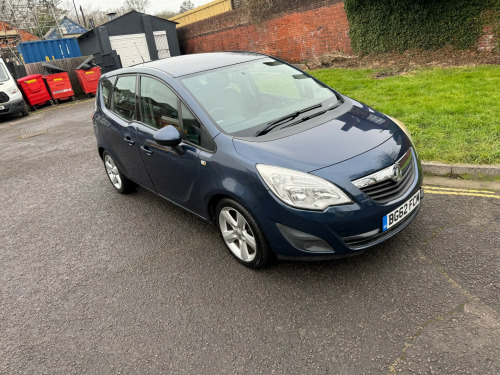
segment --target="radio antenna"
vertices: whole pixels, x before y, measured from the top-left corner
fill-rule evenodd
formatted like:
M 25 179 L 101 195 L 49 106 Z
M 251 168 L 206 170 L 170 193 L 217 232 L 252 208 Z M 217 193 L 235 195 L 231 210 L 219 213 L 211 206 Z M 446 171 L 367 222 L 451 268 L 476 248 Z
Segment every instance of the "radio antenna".
M 134 44 L 139 53 L 139 54 L 141 57 L 143 64 L 145 63 L 144 59 L 138 47 L 134 41 Z

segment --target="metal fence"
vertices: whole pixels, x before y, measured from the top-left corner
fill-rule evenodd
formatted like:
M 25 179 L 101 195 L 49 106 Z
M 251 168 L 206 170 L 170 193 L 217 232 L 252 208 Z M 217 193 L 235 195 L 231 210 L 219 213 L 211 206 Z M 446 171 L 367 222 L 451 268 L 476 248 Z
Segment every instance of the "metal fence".
M 47 62 L 52 65 L 56 66 L 67 71 L 69 76 L 70 80 L 75 96 L 81 95 L 85 94 L 80 86 L 78 79 L 75 72 L 75 68 L 88 58 L 92 56 L 81 56 L 83 57 L 67 58 L 69 59 L 51 60 Z M 17 79 L 27 75 L 36 74 L 41 74 L 45 75 L 47 73 L 41 62 L 22 65 L 14 65 L 15 74 L 14 75 Z

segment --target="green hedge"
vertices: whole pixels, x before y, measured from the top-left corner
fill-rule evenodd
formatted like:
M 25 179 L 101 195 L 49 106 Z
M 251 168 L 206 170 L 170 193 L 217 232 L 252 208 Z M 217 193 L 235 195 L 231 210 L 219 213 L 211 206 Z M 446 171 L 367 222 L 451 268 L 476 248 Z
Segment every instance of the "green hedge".
M 350 35 L 353 51 L 361 53 L 401 52 L 410 49 L 435 49 L 448 45 L 461 49 L 466 49 L 474 45 L 480 37 L 485 20 L 484 15 L 485 10 L 489 8 L 497 8 L 500 0 L 345 0 L 344 4 L 350 27 Z

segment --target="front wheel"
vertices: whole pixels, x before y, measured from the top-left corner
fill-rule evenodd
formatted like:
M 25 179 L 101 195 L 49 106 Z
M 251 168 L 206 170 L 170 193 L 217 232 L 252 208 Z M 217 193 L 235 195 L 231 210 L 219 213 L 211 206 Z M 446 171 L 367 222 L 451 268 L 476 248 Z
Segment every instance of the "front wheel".
M 133 182 L 123 175 L 116 165 L 112 157 L 105 151 L 103 154 L 103 160 L 105 169 L 110 181 L 115 189 L 122 194 L 126 194 L 130 192 L 134 189 L 135 185 Z
M 21 112 L 22 116 L 24 116 L 24 117 L 29 115 L 28 109 L 25 103 L 23 106 L 23 108 Z
M 273 254 L 264 236 L 253 217 L 244 207 L 234 200 L 228 199 L 223 199 L 218 203 L 216 211 L 216 220 L 218 229 L 224 243 L 232 255 L 241 263 L 249 267 L 256 268 L 261 268 L 270 264 L 273 259 Z

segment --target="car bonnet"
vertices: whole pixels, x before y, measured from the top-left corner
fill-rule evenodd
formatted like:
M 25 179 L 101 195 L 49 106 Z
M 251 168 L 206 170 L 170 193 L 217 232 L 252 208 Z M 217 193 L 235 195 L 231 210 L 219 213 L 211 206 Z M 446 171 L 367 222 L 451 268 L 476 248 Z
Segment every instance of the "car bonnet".
M 273 165 L 302 171 L 309 172 L 339 163 L 357 156 L 375 148 L 401 132 L 398 126 L 386 116 L 354 100 L 351 109 L 340 116 L 317 126 L 299 132 L 300 125 L 297 126 L 297 132 L 283 137 L 275 137 L 269 140 L 263 139 L 259 141 L 236 138 L 233 141 L 235 149 L 239 154 L 248 158 L 256 163 Z M 280 132 L 280 129 L 272 132 Z

